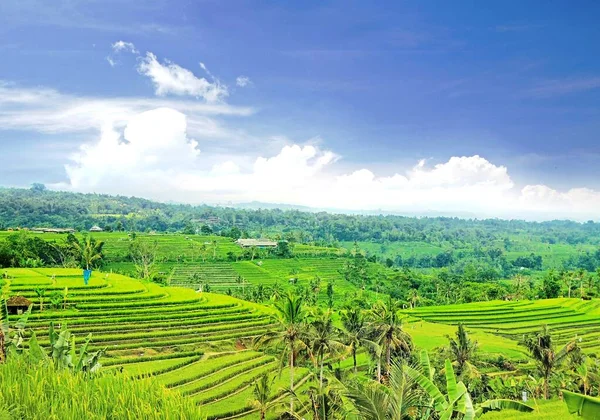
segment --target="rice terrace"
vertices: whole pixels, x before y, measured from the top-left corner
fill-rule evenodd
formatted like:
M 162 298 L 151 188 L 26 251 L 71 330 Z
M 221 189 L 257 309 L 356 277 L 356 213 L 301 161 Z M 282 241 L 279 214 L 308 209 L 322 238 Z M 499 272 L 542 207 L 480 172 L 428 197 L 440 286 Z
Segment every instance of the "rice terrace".
M 65 0 L 0 0 L 0 420 L 600 420 L 600 1 L 457 1 Z
M 5 231 L 0 232 L 0 261 L 2 265 L 3 349 L 2 383 L 21 382 L 11 370 L 48 369 L 108 387 L 140 387 L 142 396 L 138 402 L 123 400 L 113 406 L 91 399 L 87 410 L 118 418 L 130 410 L 132 417 L 234 419 L 303 417 L 308 418 L 405 418 L 566 418 L 575 403 L 586 413 L 597 407 L 600 299 L 600 253 L 597 224 L 520 223 L 517 235 L 508 223 L 370 216 L 353 216 L 160 205 L 180 216 L 163 217 L 164 233 L 152 226 L 157 221 L 138 209 L 139 203 L 131 199 L 30 190 L 2 190 L 2 199 L 16 209 L 40 203 L 101 203 L 107 216 L 91 213 L 77 219 L 65 214 L 74 228 L 64 232 L 38 226 L 51 224 L 49 216 L 41 214 L 31 227 L 11 227 L 16 215 L 10 208 L 2 214 Z M 51 410 L 57 418 L 83 416 L 52 404 L 42 390 L 18 395 L 18 386 L 0 399 L 5 414 L 40 419 L 40 410 Z M 390 227 L 381 241 L 368 241 L 352 230 L 358 220 L 375 233 L 383 221 Z M 544 243 L 549 231 L 560 237 L 578 236 L 577 244 L 567 239 Z M 317 239 L 328 226 L 339 230 L 329 239 Z M 393 239 L 417 231 L 418 238 Z M 309 229 L 304 219 L 320 220 Z M 111 206 L 126 207 L 119 216 Z M 87 268 L 92 271 L 87 282 L 83 273 Z

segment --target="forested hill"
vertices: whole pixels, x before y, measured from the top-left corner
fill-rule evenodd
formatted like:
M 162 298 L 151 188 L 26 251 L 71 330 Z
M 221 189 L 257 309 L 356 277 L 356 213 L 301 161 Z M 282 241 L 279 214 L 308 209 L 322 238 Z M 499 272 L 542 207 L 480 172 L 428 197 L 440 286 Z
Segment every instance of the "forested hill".
M 86 230 L 95 225 L 109 229 L 167 232 L 208 229 L 216 233 L 228 231 L 235 227 L 249 236 L 294 236 L 295 241 L 329 243 L 349 241 L 391 242 L 404 241 L 416 241 L 459 246 L 466 243 L 486 246 L 503 240 L 508 248 L 510 239 L 513 235 L 525 236 L 542 243 L 591 244 L 596 245 L 600 243 L 600 223 L 588 222 L 583 224 L 571 221 L 533 222 L 500 220 L 496 219 L 478 220 L 439 217 L 433 218 L 420 218 L 386 215 L 377 216 L 334 214 L 273 209 L 256 210 L 160 203 L 140 198 L 50 191 L 42 185 L 35 185 L 30 189 L 0 189 L 0 228 L 33 227 L 59 227 Z

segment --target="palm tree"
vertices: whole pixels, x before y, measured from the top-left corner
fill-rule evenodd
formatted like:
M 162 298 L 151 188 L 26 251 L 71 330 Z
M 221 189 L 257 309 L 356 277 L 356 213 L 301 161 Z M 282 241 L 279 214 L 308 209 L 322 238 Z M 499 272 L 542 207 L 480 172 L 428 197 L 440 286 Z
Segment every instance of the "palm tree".
M 574 274 L 569 272 L 562 272 L 561 274 L 561 278 L 568 290 L 568 298 L 572 297 L 571 296 L 571 293 L 572 285 Z
M 470 363 L 476 352 L 478 345 L 477 341 L 472 341 L 469 337 L 467 332 L 463 324 L 459 322 L 456 334 L 456 339 L 448 336 L 449 342 L 449 349 L 457 366 L 458 375 L 462 374 L 466 365 L 471 369 Z
M 290 412 L 293 413 L 294 409 L 294 369 L 296 352 L 302 349 L 308 348 L 306 341 L 306 319 L 307 315 L 304 309 L 302 299 L 290 293 L 282 299 L 276 302 L 274 306 L 277 312 L 274 318 L 279 327 L 262 335 L 258 338 L 256 343 L 259 347 L 266 346 L 279 346 L 283 344 L 281 359 L 283 365 L 286 356 L 288 358 L 290 370 L 290 392 L 292 396 L 290 400 Z
M 400 309 L 399 303 L 391 298 L 386 302 L 377 302 L 374 308 L 371 312 L 371 320 L 370 325 L 376 336 L 375 341 L 385 352 L 386 372 L 389 376 L 391 367 L 391 352 L 399 350 L 405 353 L 410 353 L 413 347 L 411 338 L 402 328 L 401 318 L 399 313 Z
M 276 404 L 272 399 L 272 387 L 274 378 L 270 380 L 266 373 L 254 382 L 253 393 L 253 398 L 250 402 L 250 405 L 254 408 L 258 410 L 261 420 L 264 420 L 268 411 Z
M 421 299 L 418 293 L 418 290 L 413 288 L 409 290 L 408 295 L 408 300 L 410 304 L 411 309 L 414 309 L 417 305 L 417 304 Z
M 345 389 L 341 383 L 333 379 L 327 386 L 321 388 L 313 386 L 310 386 L 306 393 L 308 397 L 308 401 L 303 408 L 302 412 L 311 410 L 313 420 L 321 420 L 346 418 L 346 409 L 342 395 L 342 390 Z
M 310 339 L 312 346 L 312 353 L 316 356 L 316 360 L 319 370 L 319 391 L 322 391 L 323 385 L 323 374 L 324 362 L 326 355 L 332 356 L 341 351 L 345 347 L 340 340 L 340 331 L 334 325 L 331 316 L 331 312 L 327 311 L 316 318 L 311 324 Z
M 390 367 L 389 382 L 387 386 L 380 383 L 372 381 L 366 382 L 356 381 L 349 384 L 346 396 L 351 402 L 356 413 L 360 419 L 371 420 L 386 420 L 391 419 L 398 420 L 402 420 L 408 417 L 418 405 L 418 394 L 414 391 L 413 382 L 405 373 L 405 366 L 395 361 Z
M 521 274 L 516 274 L 513 278 L 514 285 L 515 289 L 515 295 L 518 300 L 521 296 L 523 290 L 527 280 L 527 277 Z
M 341 321 L 345 330 L 344 332 L 346 345 L 349 346 L 352 355 L 354 372 L 356 375 L 357 371 L 357 352 L 359 348 L 366 344 L 373 344 L 368 339 L 368 331 L 364 313 L 360 308 L 350 307 L 344 311 L 340 312 Z
M 544 380 L 544 398 L 549 399 L 549 381 L 554 372 L 566 359 L 569 354 L 579 349 L 574 341 L 568 343 L 563 347 L 557 351 L 554 344 L 551 333 L 545 324 L 540 331 L 532 336 L 526 338 L 524 343 L 537 365 L 539 371 Z
M 82 267 L 89 271 L 93 266 L 95 261 L 99 260 L 103 257 L 102 253 L 102 249 L 104 245 L 104 241 L 95 241 L 91 236 L 87 236 L 83 239 L 83 243 L 75 242 L 74 245 L 81 257 Z
M 213 251 L 213 260 L 216 260 L 217 250 L 218 244 L 216 240 L 214 240 L 212 241 Z

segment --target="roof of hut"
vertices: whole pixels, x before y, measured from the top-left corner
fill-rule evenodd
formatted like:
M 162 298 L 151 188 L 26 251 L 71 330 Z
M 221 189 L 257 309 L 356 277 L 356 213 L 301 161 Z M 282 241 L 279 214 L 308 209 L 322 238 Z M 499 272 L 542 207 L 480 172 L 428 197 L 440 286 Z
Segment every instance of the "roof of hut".
M 33 304 L 32 303 L 31 301 L 22 296 L 13 296 L 6 301 L 6 305 L 9 306 L 23 306 L 28 307 Z

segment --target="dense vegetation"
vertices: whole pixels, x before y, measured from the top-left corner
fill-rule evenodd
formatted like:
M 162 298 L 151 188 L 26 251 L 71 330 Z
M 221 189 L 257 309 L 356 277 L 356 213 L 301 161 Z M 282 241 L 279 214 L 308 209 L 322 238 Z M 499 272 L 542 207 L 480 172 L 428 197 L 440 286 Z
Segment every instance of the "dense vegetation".
M 136 416 L 166 418 L 146 411 L 150 404 L 182 418 L 197 416 L 197 405 L 208 419 L 288 418 L 292 415 L 321 420 L 342 418 L 375 419 L 552 418 L 568 419 L 567 406 L 555 400 L 565 394 L 569 411 L 595 412 L 600 391 L 599 342 L 600 251 L 596 223 L 537 223 L 386 216 L 355 216 L 272 210 L 242 210 L 152 203 L 141 199 L 50 192 L 38 185 L 30 190 L 0 190 L 0 237 L 1 297 L 27 299 L 33 304 L 24 315 L 8 315 L 8 310 L 0 311 L 0 379 L 22 390 L 40 384 L 32 395 L 6 394 L 0 401 L 0 416 L 48 417 L 48 389 L 58 377 L 62 385 L 50 418 L 77 418 L 80 414 L 63 407 L 69 396 L 86 401 L 83 393 L 130 392 L 139 399 L 122 400 L 111 409 L 102 401 L 88 401 L 109 418 L 128 410 Z M 271 238 L 277 242 L 273 248 L 239 247 L 234 241 L 240 237 Z M 14 228 L 21 227 L 74 227 L 81 231 L 70 234 L 38 233 Z M 86 232 L 93 224 L 106 228 L 106 232 Z M 94 270 L 89 281 L 82 279 L 82 270 Z M 520 404 L 523 391 L 534 401 Z M 153 383 L 135 380 L 151 375 Z M 20 379 L 16 371 L 33 372 Z M 163 397 L 162 405 L 150 402 Z

